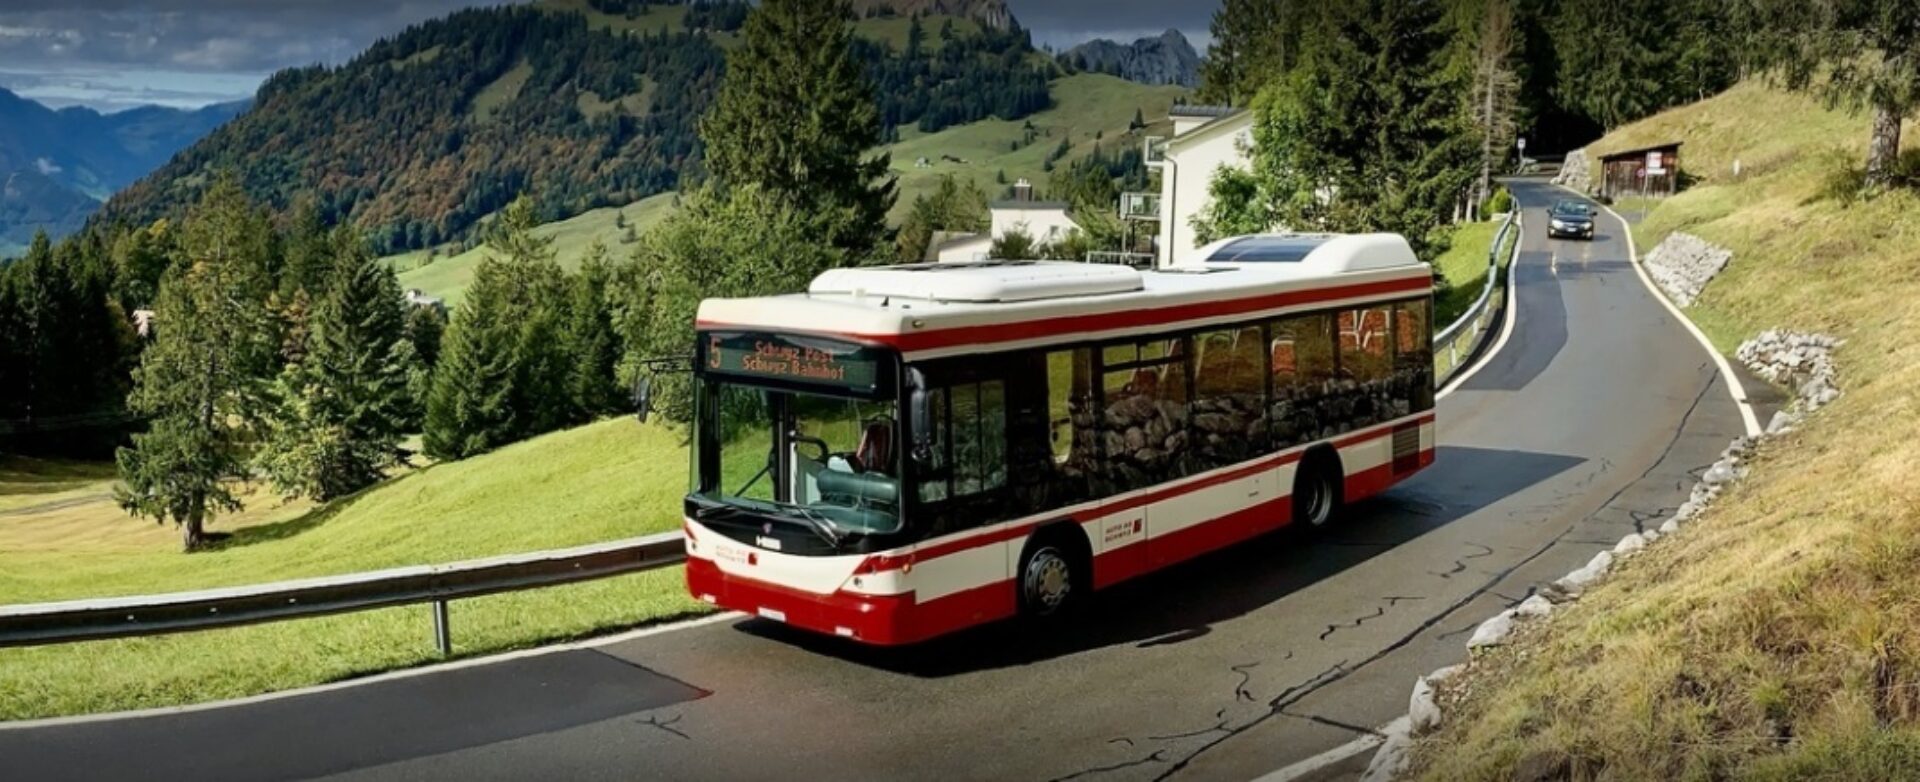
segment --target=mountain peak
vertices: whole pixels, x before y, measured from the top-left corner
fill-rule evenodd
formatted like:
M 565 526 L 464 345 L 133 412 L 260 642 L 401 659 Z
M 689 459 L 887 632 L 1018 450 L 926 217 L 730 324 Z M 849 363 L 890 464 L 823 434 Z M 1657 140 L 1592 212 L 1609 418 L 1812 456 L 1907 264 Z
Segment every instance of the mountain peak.
M 1077 68 L 1093 72 L 1106 73 L 1137 82 L 1157 85 L 1168 84 L 1192 87 L 1198 85 L 1200 57 L 1184 34 L 1176 29 L 1169 29 L 1159 36 L 1139 38 L 1130 44 L 1123 44 L 1107 39 L 1092 40 L 1069 49 L 1060 55 L 1060 61 Z

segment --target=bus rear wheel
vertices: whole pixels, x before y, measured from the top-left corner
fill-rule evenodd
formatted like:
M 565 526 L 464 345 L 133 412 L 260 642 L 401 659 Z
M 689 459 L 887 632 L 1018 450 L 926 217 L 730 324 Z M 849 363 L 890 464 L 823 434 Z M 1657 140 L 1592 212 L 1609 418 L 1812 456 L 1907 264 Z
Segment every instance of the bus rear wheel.
M 1313 529 L 1325 528 L 1337 517 L 1341 503 L 1341 488 L 1337 479 L 1341 471 L 1335 458 L 1322 452 L 1308 455 L 1296 473 L 1293 494 L 1293 520 Z
M 1034 541 L 1023 558 L 1019 576 L 1020 602 L 1023 613 L 1035 617 L 1049 617 L 1061 614 L 1080 600 L 1081 582 L 1079 558 L 1056 536 Z

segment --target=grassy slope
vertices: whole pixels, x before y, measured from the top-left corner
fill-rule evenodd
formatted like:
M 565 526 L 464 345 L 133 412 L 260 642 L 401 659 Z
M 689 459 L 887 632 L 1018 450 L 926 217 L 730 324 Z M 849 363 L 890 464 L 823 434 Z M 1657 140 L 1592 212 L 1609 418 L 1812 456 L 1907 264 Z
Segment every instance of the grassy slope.
M 616 227 L 616 216 L 622 212 L 638 236 L 673 212 L 674 193 L 663 193 L 623 207 L 596 209 L 568 219 L 546 224 L 536 229 L 535 234 L 551 238 L 560 265 L 569 270 L 577 268 L 593 241 L 598 240 L 607 246 L 612 257 L 622 257 L 631 252 L 631 246 L 622 242 L 624 230 Z M 387 257 L 384 261 L 398 271 L 401 285 L 445 298 L 449 306 L 457 305 L 486 251 L 484 247 L 476 247 L 461 253 L 428 260 L 428 251 L 416 251 Z
M 1911 478 L 1920 468 L 1920 407 L 1913 392 L 1920 378 L 1920 196 L 1894 192 L 1849 208 L 1811 199 L 1824 177 L 1864 149 L 1865 120 L 1824 110 L 1814 101 L 1750 86 L 1627 127 L 1596 145 L 1602 151 L 1668 138 L 1685 139 L 1684 157 L 1703 183 L 1653 210 L 1636 234 L 1643 252 L 1674 229 L 1695 233 L 1734 250 L 1736 259 L 1689 313 L 1725 347 L 1773 326 L 1831 332 L 1848 340 L 1837 359 L 1846 396 L 1760 455 L 1750 478 L 1682 534 L 1619 566 L 1609 581 L 1549 623 L 1527 629 L 1517 646 L 1478 657 L 1468 700 L 1448 715 L 1448 725 L 1422 746 L 1424 775 L 1438 779 L 1508 779 L 1522 761 L 1569 762 L 1580 778 L 1920 779 L 1920 494 Z M 1732 160 L 1742 160 L 1743 178 L 1731 178 Z
M 121 516 L 108 504 L 83 512 L 0 519 L 0 604 L 224 586 L 455 560 L 592 543 L 674 528 L 687 467 L 677 432 L 620 418 L 531 440 L 464 462 L 438 465 L 383 485 L 325 511 L 280 513 L 278 519 L 214 527 L 235 532 L 230 544 L 218 551 L 183 556 L 171 531 Z M 355 615 L 167 637 L 0 651 L 0 719 L 190 702 L 281 689 L 432 660 L 426 608 L 405 607 Z M 499 651 L 698 609 L 678 588 L 676 569 L 597 583 L 456 602 L 453 619 L 458 654 Z M 102 477 L 89 469 L 66 470 L 14 463 L 0 487 L 24 487 L 30 479 L 57 493 Z
M 900 178 L 901 195 L 892 217 L 899 221 L 916 195 L 931 193 L 944 173 L 971 180 L 996 199 L 1004 188 L 996 182 L 996 173 L 1004 170 L 1008 183 L 1024 177 L 1044 189 L 1050 177 L 1043 167 L 1047 157 L 1065 137 L 1073 145 L 1066 162 L 1089 154 L 1098 143 L 1111 152 L 1140 145 L 1143 135 L 1171 135 L 1167 115 L 1175 97 L 1185 93 L 1184 88 L 1142 85 L 1101 74 L 1079 74 L 1058 79 L 1051 85 L 1056 106 L 1022 121 L 986 120 L 926 135 L 903 128 L 901 141 L 886 149 L 892 155 L 892 169 Z M 1024 122 L 1029 121 L 1043 133 L 1034 143 L 1012 151 L 1009 143 L 1022 139 Z M 1150 127 L 1143 133 L 1129 135 L 1126 131 L 1137 110 L 1143 112 Z M 915 168 L 915 162 L 923 156 L 932 164 L 927 168 Z M 945 154 L 967 161 L 963 164 L 941 160 Z M 1097 131 L 1104 137 L 1098 142 L 1093 138 Z

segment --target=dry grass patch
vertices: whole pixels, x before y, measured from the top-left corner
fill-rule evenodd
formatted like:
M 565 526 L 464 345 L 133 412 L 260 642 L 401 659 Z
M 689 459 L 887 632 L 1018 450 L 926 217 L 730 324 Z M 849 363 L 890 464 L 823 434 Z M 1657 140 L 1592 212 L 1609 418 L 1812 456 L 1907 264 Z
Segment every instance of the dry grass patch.
M 1604 584 L 1509 648 L 1482 655 L 1463 682 L 1468 690 L 1439 732 L 1422 742 L 1416 770 L 1429 779 L 1571 778 L 1576 779 L 1920 779 L 1920 482 L 1920 305 L 1920 197 L 1892 193 L 1850 206 L 1812 198 L 1831 159 L 1828 136 L 1796 128 L 1850 128 L 1860 120 L 1807 107 L 1785 112 L 1796 98 L 1746 88 L 1652 119 L 1659 128 L 1631 127 L 1596 146 L 1625 148 L 1673 128 L 1698 130 L 1701 140 L 1682 135 L 1698 160 L 1762 159 L 1771 154 L 1788 161 L 1763 174 L 1706 184 L 1658 206 L 1637 232 L 1643 250 L 1678 229 L 1733 249 L 1736 258 L 1690 312 L 1725 350 L 1767 327 L 1829 332 L 1848 340 L 1835 357 L 1845 395 L 1793 434 L 1762 446 L 1750 476 L 1693 525 L 1620 565 Z M 1782 138 L 1812 148 L 1796 156 Z

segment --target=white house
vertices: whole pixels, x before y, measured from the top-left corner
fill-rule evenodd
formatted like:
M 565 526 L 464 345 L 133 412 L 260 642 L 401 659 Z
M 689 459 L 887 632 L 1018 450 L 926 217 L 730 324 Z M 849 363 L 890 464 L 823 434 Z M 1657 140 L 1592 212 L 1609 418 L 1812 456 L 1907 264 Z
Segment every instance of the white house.
M 1174 106 L 1170 114 L 1174 127 L 1174 137 L 1164 143 L 1163 158 L 1152 164 L 1160 168 L 1161 180 L 1160 227 L 1158 264 L 1163 266 L 1186 260 L 1200 245 L 1191 221 L 1205 210 L 1210 200 L 1210 187 L 1219 169 L 1224 166 L 1245 170 L 1249 169 L 1252 144 L 1253 114 L 1245 110 L 1223 106 Z
M 1072 217 L 1069 204 L 1065 202 L 1039 201 L 1033 199 L 1033 187 L 1026 179 L 1015 182 L 1012 199 L 992 202 L 989 206 L 990 221 L 988 234 L 936 236 L 930 251 L 940 262 L 972 261 L 988 259 L 993 243 L 1013 232 L 1023 232 L 1041 246 L 1055 244 L 1081 228 Z

